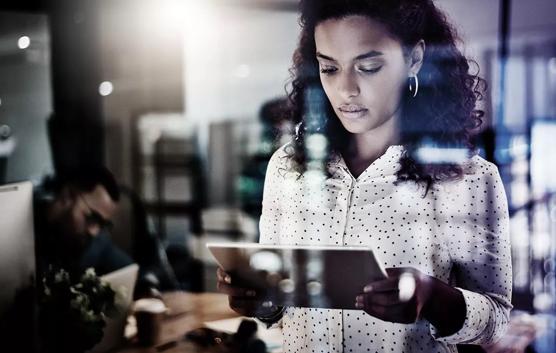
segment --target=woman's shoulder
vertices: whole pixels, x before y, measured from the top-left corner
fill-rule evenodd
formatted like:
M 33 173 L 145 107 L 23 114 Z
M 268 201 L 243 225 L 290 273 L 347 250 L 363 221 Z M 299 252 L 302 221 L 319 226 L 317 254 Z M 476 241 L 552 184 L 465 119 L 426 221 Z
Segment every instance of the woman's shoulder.
M 493 163 L 488 161 L 479 155 L 477 154 L 470 158 L 463 166 L 463 172 L 464 178 L 469 179 L 482 179 L 492 177 L 496 178 L 499 177 L 498 167 Z
M 268 169 L 271 170 L 293 170 L 293 161 L 292 157 L 293 151 L 293 146 L 291 142 L 288 142 L 276 150 L 272 155 L 269 162 Z
M 496 187 L 496 185 L 501 184 L 501 179 L 497 168 L 495 164 L 488 161 L 478 155 L 474 155 L 465 162 L 462 166 L 462 175 L 457 178 L 448 180 L 441 185 L 440 190 L 444 189 L 444 190 L 458 193 L 465 192 L 484 191 L 489 188 Z
M 452 212 L 457 213 L 464 209 L 474 209 L 478 213 L 484 205 L 500 204 L 505 203 L 504 187 L 496 165 L 477 155 L 471 157 L 462 165 L 463 173 L 458 177 L 437 183 L 433 186 L 432 193 L 427 194 L 427 196 L 435 199 L 438 204 L 442 205 L 447 213 Z M 487 200 L 492 202 L 487 204 Z
M 290 154 L 290 149 L 293 148 L 292 142 L 288 142 L 278 148 L 273 154 L 271 159 L 275 159 L 283 157 L 288 157 Z

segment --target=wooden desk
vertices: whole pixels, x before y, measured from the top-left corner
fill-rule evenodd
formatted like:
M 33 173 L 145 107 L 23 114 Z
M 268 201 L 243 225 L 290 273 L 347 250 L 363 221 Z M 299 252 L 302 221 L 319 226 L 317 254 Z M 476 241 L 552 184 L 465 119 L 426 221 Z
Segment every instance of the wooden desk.
M 194 353 L 194 351 L 186 350 L 182 341 L 184 334 L 189 331 L 203 326 L 204 322 L 236 317 L 239 315 L 229 308 L 227 296 L 217 293 L 209 293 L 195 294 L 183 292 L 173 292 L 163 294 L 163 299 L 169 309 L 169 313 L 163 322 L 160 342 L 154 347 L 142 347 L 137 344 L 135 339 L 132 339 L 124 348 L 114 351 L 120 353 L 174 353 L 187 351 Z M 176 344 L 166 349 L 162 350 L 155 348 L 170 342 L 176 342 Z

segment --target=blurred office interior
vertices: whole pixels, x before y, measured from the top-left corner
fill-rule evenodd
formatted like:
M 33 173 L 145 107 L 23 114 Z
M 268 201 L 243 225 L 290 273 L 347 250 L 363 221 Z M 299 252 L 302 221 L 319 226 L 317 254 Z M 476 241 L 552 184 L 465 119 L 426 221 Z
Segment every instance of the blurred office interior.
M 166 249 L 183 249 L 203 263 L 203 283 L 199 290 L 214 291 L 214 265 L 204 246 L 207 241 L 229 240 L 256 241 L 265 167 L 271 152 L 290 139 L 294 127 L 279 115 L 299 30 L 296 0 L 13 0 L 0 3 L 0 184 L 24 180 L 40 181 L 44 175 L 83 163 L 102 163 L 114 172 L 119 183 L 134 191 L 143 203 L 150 223 Z M 556 2 L 552 0 L 436 0 L 458 27 L 465 53 L 476 60 L 489 87 L 482 105 L 487 114 L 476 139 L 483 156 L 498 165 L 506 188 L 510 209 L 515 311 L 543 316 L 556 313 Z M 134 234 L 130 226 L 130 203 L 124 199 L 113 232 L 114 241 L 125 250 L 131 247 Z M 553 321 L 543 321 L 538 330 L 556 331 Z M 538 342 L 539 350 L 556 344 L 553 337 Z

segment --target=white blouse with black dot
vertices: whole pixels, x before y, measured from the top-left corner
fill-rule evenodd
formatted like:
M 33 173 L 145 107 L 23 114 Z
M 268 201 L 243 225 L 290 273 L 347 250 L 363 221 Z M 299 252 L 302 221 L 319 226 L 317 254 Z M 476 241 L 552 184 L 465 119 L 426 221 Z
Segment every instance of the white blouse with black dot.
M 478 156 L 472 157 L 466 165 L 464 177 L 457 181 L 443 182 L 434 186 L 425 196 L 424 188 L 412 183 L 395 183 L 403 146 L 392 146 L 357 178 L 353 177 L 341 158 L 331 165 L 332 177 L 326 180 L 324 187 L 312 187 L 306 174 L 300 176 L 293 171 L 284 146 L 271 157 L 266 174 L 262 216 L 260 222 L 260 243 L 298 245 L 362 245 L 372 247 L 385 267 L 412 267 L 453 285 L 463 293 L 467 313 L 463 327 L 453 335 L 439 338 L 434 327 L 423 319 L 411 324 L 401 324 L 382 321 L 360 310 L 331 310 L 288 307 L 279 323 L 283 330 L 283 348 L 288 352 L 457 352 L 455 344 L 477 344 L 490 342 L 498 338 L 506 328 L 511 308 L 512 271 L 511 266 L 507 201 L 501 180 L 496 167 Z

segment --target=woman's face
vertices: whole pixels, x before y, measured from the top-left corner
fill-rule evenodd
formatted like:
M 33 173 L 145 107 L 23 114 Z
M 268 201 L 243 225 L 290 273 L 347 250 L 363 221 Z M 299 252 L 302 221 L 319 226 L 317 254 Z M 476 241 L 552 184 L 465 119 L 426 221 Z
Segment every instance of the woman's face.
M 354 15 L 343 18 L 326 20 L 318 24 L 315 29 L 316 54 L 319 64 L 321 84 L 335 112 L 345 129 L 353 134 L 363 134 L 380 131 L 380 129 L 395 129 L 395 117 L 399 108 L 402 90 L 407 89 L 407 79 L 411 68 L 404 58 L 401 44 L 389 33 L 384 25 L 367 17 Z

